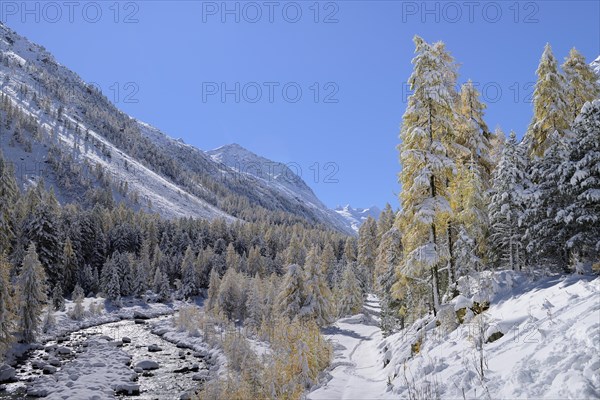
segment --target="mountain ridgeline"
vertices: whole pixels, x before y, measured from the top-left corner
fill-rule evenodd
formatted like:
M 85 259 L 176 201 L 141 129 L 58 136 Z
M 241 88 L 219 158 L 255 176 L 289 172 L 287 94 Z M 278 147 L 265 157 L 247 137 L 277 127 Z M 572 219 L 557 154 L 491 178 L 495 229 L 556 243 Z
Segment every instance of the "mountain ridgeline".
M 32 43 L 0 23 L 0 86 L 3 125 L 0 131 L 0 143 L 6 160 L 14 165 L 18 184 L 24 188 L 43 178 L 46 186 L 52 188 L 61 203 L 77 202 L 85 206 L 99 204 L 111 207 L 122 201 L 129 207 L 157 213 L 166 218 L 187 217 L 284 223 L 301 222 L 353 235 L 355 231 L 347 220 L 325 206 L 300 177 L 284 165 L 260 157 L 237 145 L 225 146 L 210 152 L 205 152 L 166 135 L 157 129 L 127 115 L 114 106 L 95 86 L 86 83 L 73 72 L 61 65 L 42 47 Z M 264 173 L 271 166 L 285 167 L 277 176 Z

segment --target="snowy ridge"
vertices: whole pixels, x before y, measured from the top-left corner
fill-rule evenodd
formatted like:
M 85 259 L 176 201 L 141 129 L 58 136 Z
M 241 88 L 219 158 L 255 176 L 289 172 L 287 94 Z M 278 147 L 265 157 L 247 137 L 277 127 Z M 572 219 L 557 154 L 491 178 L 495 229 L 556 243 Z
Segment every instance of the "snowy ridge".
M 211 219 L 216 217 L 233 218 L 225 213 L 181 188 L 124 152 L 108 140 L 93 127 L 87 123 L 79 105 L 67 98 L 63 101 L 56 99 L 49 106 L 50 113 L 56 113 L 59 108 L 63 110 L 60 120 L 46 112 L 21 94 L 20 87 L 27 87 L 29 91 L 36 92 L 44 91 L 33 71 L 46 71 L 50 70 L 64 81 L 65 86 L 74 90 L 83 90 L 88 87 L 77 75 L 56 63 L 51 55 L 40 46 L 30 43 L 0 23 L 0 50 L 3 56 L 18 62 L 16 69 L 13 65 L 0 65 L 1 92 L 7 96 L 13 105 L 17 107 L 24 113 L 34 118 L 45 134 L 52 132 L 53 137 L 49 139 L 43 137 L 42 141 L 32 138 L 33 152 L 25 152 L 18 146 L 9 146 L 9 135 L 3 135 L 0 139 L 4 156 L 15 164 L 17 171 L 17 180 L 22 187 L 30 184 L 41 174 L 47 185 L 53 187 L 60 202 L 77 200 L 83 193 L 72 193 L 62 188 L 47 168 L 41 173 L 40 166 L 47 162 L 49 146 L 57 146 L 71 154 L 79 165 L 87 163 L 92 167 L 103 166 L 114 182 L 126 182 L 130 192 L 137 192 L 141 205 L 137 205 L 115 193 L 116 200 L 124 200 L 135 208 L 141 207 L 169 218 L 188 216 Z M 81 146 L 82 150 L 77 150 L 81 144 L 74 130 L 65 128 L 63 121 L 68 121 L 81 132 L 85 132 L 99 144 L 105 147 L 102 152 L 97 146 Z
M 598 398 L 600 394 L 600 319 L 600 278 L 587 276 L 549 277 L 532 283 L 522 274 L 509 271 L 483 273 L 478 289 L 469 296 L 460 296 L 450 302 L 446 311 L 448 316 L 486 297 L 490 299 L 490 309 L 475 317 L 468 307 L 463 323 L 458 325 L 440 316 L 441 326 L 431 317 L 422 318 L 404 330 L 384 338 L 379 328 L 373 324 L 379 312 L 377 299 L 372 296 L 368 298 L 365 314 L 339 320 L 326 336 L 334 342 L 335 357 L 330 372 L 330 380 L 308 394 L 309 399 L 334 399 L 462 398 Z M 419 342 L 421 347 L 415 355 L 410 348 Z M 477 346 L 483 342 L 483 352 Z M 483 360 L 483 373 L 479 370 Z
M 590 64 L 595 73 L 599 76 L 599 81 L 600 79 L 600 56 L 599 56 Z
M 344 206 L 340 206 L 336 207 L 334 211 L 347 220 L 350 225 L 355 232 L 357 232 L 362 224 L 370 217 L 378 220 L 381 210 L 376 206 L 372 206 L 368 208 L 354 208 L 349 205 Z
M 27 41 L 0 22 L 0 92 L 7 96 L 9 102 L 23 114 L 32 117 L 39 132 L 36 136 L 27 131 L 23 133 L 26 144 L 12 143 L 10 131 L 0 135 L 0 142 L 5 158 L 15 165 L 19 184 L 22 188 L 36 183 L 43 167 L 45 185 L 53 188 L 60 203 L 83 201 L 91 188 L 106 189 L 109 185 L 114 202 L 123 202 L 130 207 L 158 213 L 166 218 L 193 217 L 206 219 L 223 218 L 232 221 L 236 212 L 230 205 L 247 200 L 250 205 L 272 211 L 280 211 L 350 234 L 355 234 L 349 224 L 324 205 L 301 179 L 289 182 L 282 176 L 263 177 L 238 171 L 201 150 L 169 136 L 148 124 L 134 119 L 121 112 L 104 96 L 74 73 L 56 62 L 51 54 L 42 47 Z M 55 176 L 54 164 L 49 163 L 51 149 L 64 165 L 65 156 L 80 170 L 88 185 L 63 185 L 65 177 Z M 264 163 L 269 161 L 253 154 Z
M 282 162 L 273 161 L 258 155 L 246 149 L 238 144 L 234 143 L 217 148 L 206 152 L 214 161 L 227 167 L 224 172 L 237 178 L 248 176 L 258 179 L 267 188 L 274 190 L 294 204 L 306 207 L 312 212 L 317 215 L 319 219 L 349 234 L 354 234 L 355 230 L 347 220 L 341 217 L 335 212 L 327 208 L 316 196 L 303 179 Z

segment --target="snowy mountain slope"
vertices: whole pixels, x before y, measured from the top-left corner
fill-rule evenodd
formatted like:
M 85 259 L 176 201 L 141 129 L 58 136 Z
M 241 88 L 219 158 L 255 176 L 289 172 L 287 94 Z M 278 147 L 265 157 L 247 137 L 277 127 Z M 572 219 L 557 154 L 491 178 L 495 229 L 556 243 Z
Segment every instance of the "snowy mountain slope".
M 349 205 L 344 206 L 340 206 L 336 207 L 334 211 L 344 218 L 351 226 L 353 230 L 357 232 L 362 224 L 367 220 L 369 216 L 375 219 L 378 219 L 381 211 L 377 206 L 372 206 L 368 208 L 354 208 Z
M 229 168 L 223 171 L 227 175 L 240 179 L 252 177 L 258 180 L 261 185 L 287 199 L 293 206 L 306 209 L 307 212 L 316 215 L 319 220 L 324 221 L 340 230 L 353 235 L 355 232 L 351 225 L 332 210 L 328 209 L 316 196 L 310 187 L 304 182 L 302 178 L 293 171 L 284 163 L 270 160 L 256 154 L 244 148 L 238 144 L 229 144 L 206 152 L 214 161 Z
M 591 67 L 598 77 L 598 82 L 600 82 L 600 56 L 598 56 L 595 60 L 590 63 L 590 65 Z
M 39 175 L 43 175 L 47 186 L 52 186 L 60 201 L 77 201 L 91 205 L 97 203 L 99 198 L 116 202 L 123 201 L 131 207 L 159 213 L 167 218 L 189 216 L 201 218 L 245 219 L 261 210 L 278 212 L 348 233 L 354 233 L 344 222 L 322 204 L 304 183 L 292 186 L 276 185 L 248 174 L 240 174 L 197 148 L 171 138 L 152 126 L 136 120 L 123 113 L 95 88 L 85 83 L 73 72 L 57 63 L 45 49 L 28 41 L 0 23 L 0 93 L 6 97 L 4 113 L 0 112 L 0 119 L 6 119 L 7 129 L 1 130 L 0 141 L 5 157 L 14 164 L 21 185 L 26 186 L 34 183 Z
M 84 83 L 77 75 L 55 62 L 51 55 L 41 47 L 31 43 L 0 23 L 0 46 L 3 61 L 0 67 L 1 93 L 5 95 L 9 103 L 23 114 L 33 119 L 38 135 L 32 135 L 23 140 L 34 148 L 31 152 L 11 142 L 10 135 L 2 135 L 1 142 L 4 156 L 14 163 L 19 183 L 24 186 L 35 180 L 41 174 L 48 185 L 54 188 L 58 198 L 63 201 L 73 201 L 85 194 L 64 183 L 65 177 L 56 177 L 48 166 L 50 149 L 60 149 L 60 159 L 68 155 L 73 165 L 84 166 L 92 186 L 99 186 L 98 179 L 94 179 L 92 171 L 101 167 L 105 182 L 109 180 L 115 185 L 126 183 L 130 196 L 120 195 L 114 191 L 115 200 L 124 200 L 135 208 L 142 207 L 168 217 L 194 216 L 202 218 L 231 217 L 204 200 L 187 192 L 150 166 L 122 149 L 107 137 L 107 124 L 100 125 L 96 119 L 88 114 L 95 110 L 89 107 L 90 103 L 99 108 L 105 109 L 108 114 L 115 114 L 119 123 L 127 123 L 128 117 L 118 111 L 105 99 Z M 45 165 L 42 173 L 40 165 Z
M 590 64 L 595 73 L 599 76 L 599 80 L 600 78 L 600 56 L 599 56 Z
M 339 320 L 327 336 L 334 342 L 335 356 L 330 373 L 331 379 L 310 393 L 308 399 L 347 399 L 366 398 L 375 399 L 420 398 L 599 398 L 600 391 L 600 278 L 587 276 L 550 277 L 531 283 L 524 275 L 510 271 L 484 274 L 487 294 L 480 289 L 470 298 L 460 296 L 452 301 L 449 315 L 491 293 L 490 309 L 475 317 L 470 310 L 465 317 L 465 322 L 456 326 L 442 317 L 440 327 L 432 317 L 422 319 L 406 329 L 384 338 L 377 325 L 377 298 L 369 297 L 366 307 L 367 314 Z M 420 341 L 419 353 L 413 354 L 414 345 Z

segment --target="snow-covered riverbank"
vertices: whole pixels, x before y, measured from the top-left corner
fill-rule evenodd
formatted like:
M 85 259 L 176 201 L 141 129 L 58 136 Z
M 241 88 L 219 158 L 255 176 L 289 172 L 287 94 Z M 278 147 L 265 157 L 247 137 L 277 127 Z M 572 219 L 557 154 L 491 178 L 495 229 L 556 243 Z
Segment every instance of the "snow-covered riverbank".
M 65 311 L 57 312 L 54 327 L 41 336 L 40 344 L 14 346 L 13 361 L 16 382 L 5 385 L 0 397 L 29 395 L 60 399 L 69 398 L 110 398 L 118 394 L 127 395 L 139 395 L 143 398 L 186 398 L 205 381 L 218 374 L 224 358 L 219 351 L 210 347 L 201 337 L 178 329 L 173 322 L 173 316 L 184 303 L 180 302 L 166 304 L 135 301 L 126 301 L 121 308 L 113 308 L 108 304 L 107 310 L 96 315 L 88 314 L 83 320 L 73 320 L 68 316 L 74 304 L 68 303 Z M 103 299 L 88 299 L 84 300 L 86 308 L 101 301 L 104 306 Z
M 330 371 L 331 379 L 308 394 L 308 399 L 380 399 L 413 398 L 557 398 L 600 398 L 600 278 L 592 276 L 549 277 L 532 282 L 523 274 L 508 271 L 489 273 L 490 308 L 479 316 L 449 329 L 447 321 L 439 326 L 431 316 L 418 321 L 407 329 L 384 338 L 381 331 L 372 320 L 377 318 L 378 305 L 375 297 L 368 298 L 365 314 L 339 320 L 326 334 L 334 343 L 335 354 Z M 473 298 L 458 297 L 452 301 L 452 312 L 472 303 Z

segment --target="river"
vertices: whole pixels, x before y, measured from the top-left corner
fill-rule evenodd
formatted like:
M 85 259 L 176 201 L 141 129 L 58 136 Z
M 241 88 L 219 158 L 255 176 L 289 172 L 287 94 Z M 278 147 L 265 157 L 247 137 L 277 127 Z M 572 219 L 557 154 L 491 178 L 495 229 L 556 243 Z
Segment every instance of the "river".
M 5 391 L 0 391 L 0 398 L 24 398 L 27 384 L 36 387 L 36 383 L 46 379 L 49 374 L 59 379 L 64 379 L 60 372 L 73 366 L 79 355 L 92 350 L 88 345 L 96 343 L 100 339 L 109 339 L 112 345 L 130 355 L 129 371 L 123 367 L 124 371 L 135 378 L 135 384 L 139 385 L 139 395 L 131 396 L 140 399 L 179 399 L 183 393 L 188 392 L 201 386 L 202 379 L 208 375 L 209 365 L 202 355 L 190 349 L 180 347 L 151 332 L 151 324 L 170 317 L 162 316 L 144 321 L 138 320 L 123 320 L 78 330 L 56 340 L 49 341 L 39 348 L 28 352 L 15 366 L 18 382 L 6 384 Z M 134 371 L 135 365 L 144 360 L 150 360 L 159 363 L 159 369 L 142 371 L 138 369 Z M 68 354 L 61 354 L 56 350 L 60 348 L 65 352 L 65 348 L 72 351 Z M 47 367 L 50 363 L 54 364 L 57 370 Z M 52 372 L 43 371 L 44 366 Z M 118 395 L 123 398 L 129 395 Z M 154 348 L 148 347 L 155 344 Z M 107 386 L 112 382 L 106 382 Z

